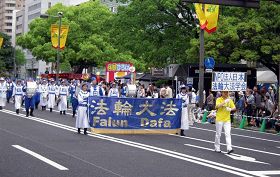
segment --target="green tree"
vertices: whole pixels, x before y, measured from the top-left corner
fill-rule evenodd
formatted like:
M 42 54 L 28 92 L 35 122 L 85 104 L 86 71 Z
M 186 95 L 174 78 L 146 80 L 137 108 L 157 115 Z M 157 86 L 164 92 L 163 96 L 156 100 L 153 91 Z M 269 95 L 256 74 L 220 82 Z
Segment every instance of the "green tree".
M 280 9 L 280 5 L 275 2 L 261 0 L 260 9 L 249 9 L 233 7 L 222 7 L 221 13 L 219 19 L 217 32 L 210 35 L 206 34 L 205 37 L 205 55 L 214 57 L 218 63 L 236 63 L 243 59 L 243 60 L 259 62 L 271 69 L 278 76 L 278 64 L 280 61 Z M 198 61 L 199 55 L 199 38 L 193 38 L 190 43 L 191 47 L 186 50 L 187 58 Z
M 83 67 L 98 66 L 104 66 L 105 62 L 110 61 L 121 61 L 125 55 L 125 60 L 137 63 L 135 59 L 127 52 L 121 52 L 112 46 L 110 37 L 108 33 L 108 22 L 113 16 L 113 15 L 106 6 L 102 5 L 99 1 L 90 1 L 79 6 L 74 6 L 66 7 L 61 4 L 57 4 L 48 10 L 47 14 L 54 16 L 59 12 L 63 12 L 62 23 L 70 26 L 65 49 L 61 53 L 61 63 L 70 63 L 71 67 L 75 69 L 76 72 L 82 72 Z M 56 50 L 52 48 L 50 33 L 50 28 L 51 24 L 57 23 L 58 19 L 49 17 L 48 19 L 35 19 L 30 25 L 30 31 L 26 34 L 17 38 L 17 43 L 24 48 L 31 50 L 33 55 L 38 59 L 48 62 L 56 62 Z
M 0 75 L 5 76 L 12 76 L 8 73 L 13 73 L 10 71 L 12 71 L 14 64 L 13 66 L 14 53 L 14 49 L 11 45 L 10 37 L 9 36 L 5 34 L 0 32 L 0 35 L 3 39 L 3 44 L 1 48 L 0 49 Z
M 148 67 L 163 67 L 171 63 L 183 63 L 187 62 L 185 52 L 190 46 L 189 40 L 195 36 L 195 26 L 196 26 L 192 11 L 192 5 L 185 6 L 178 0 L 132 0 L 128 6 L 120 7 L 118 9 L 118 13 L 111 20 L 111 30 L 110 35 L 115 47 L 121 51 L 130 51 L 134 58 L 138 58 L 142 62 L 146 63 Z

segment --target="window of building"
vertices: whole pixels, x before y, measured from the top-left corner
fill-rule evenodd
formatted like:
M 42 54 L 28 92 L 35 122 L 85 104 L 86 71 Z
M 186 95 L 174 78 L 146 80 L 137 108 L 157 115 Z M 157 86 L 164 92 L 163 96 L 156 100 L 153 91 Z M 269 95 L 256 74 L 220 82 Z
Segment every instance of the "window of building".
M 31 11 L 41 8 L 41 2 L 36 4 L 35 4 L 31 6 L 29 6 L 28 11 Z
M 5 17 L 7 20 L 11 20 L 12 18 L 12 16 L 7 16 Z
M 12 26 L 12 23 L 5 23 L 6 26 Z
M 51 8 L 51 2 L 48 2 L 48 8 Z
M 7 33 L 11 33 L 12 31 L 12 29 L 6 29 L 5 32 Z
M 15 4 L 11 3 L 6 3 L 6 7 L 15 7 Z
M 41 14 L 42 13 L 38 12 L 37 13 L 29 15 L 28 18 L 29 21 L 36 18 L 40 16 Z

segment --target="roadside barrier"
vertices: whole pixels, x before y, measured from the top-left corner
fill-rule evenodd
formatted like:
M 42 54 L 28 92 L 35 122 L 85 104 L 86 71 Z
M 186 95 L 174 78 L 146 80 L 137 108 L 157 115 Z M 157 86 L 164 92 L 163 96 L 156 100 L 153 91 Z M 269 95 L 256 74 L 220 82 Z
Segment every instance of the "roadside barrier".
M 277 118 L 263 117 L 258 117 L 242 115 L 231 114 L 231 116 L 239 117 L 243 117 L 242 118 L 240 122 L 239 127 L 240 129 L 244 129 L 244 128 L 246 124 L 247 118 L 251 118 L 260 120 L 261 124 L 261 126 L 259 130 L 261 132 L 265 132 L 266 130 L 266 126 L 269 120 L 278 120 Z M 202 121 L 200 122 L 205 123 L 207 122 L 207 115 L 212 111 L 208 111 L 204 110 L 203 113 Z M 280 135 L 280 132 L 277 134 Z

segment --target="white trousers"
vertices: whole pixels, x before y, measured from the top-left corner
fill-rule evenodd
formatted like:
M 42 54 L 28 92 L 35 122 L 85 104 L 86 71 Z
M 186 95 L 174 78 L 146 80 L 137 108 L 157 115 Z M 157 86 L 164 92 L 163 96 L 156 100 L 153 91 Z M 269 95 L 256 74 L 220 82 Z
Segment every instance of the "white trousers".
M 56 104 L 55 100 L 56 96 L 55 94 L 49 94 L 48 97 L 48 108 L 54 108 L 54 107 Z
M 215 144 L 215 149 L 216 151 L 220 151 L 220 139 L 222 131 L 222 128 L 224 128 L 226 143 L 227 147 L 227 151 L 228 151 L 232 150 L 231 137 L 231 123 L 230 121 L 228 122 L 216 122 L 216 127 Z
M 6 100 L 7 102 L 6 98 L 0 97 L 0 106 L 4 107 L 5 105 L 6 107 Z
M 58 105 L 58 110 L 61 111 L 66 111 L 67 109 L 67 96 L 65 95 L 61 96 L 60 95 L 60 99 L 61 99 Z
M 85 107 L 79 106 L 78 108 L 77 115 L 76 124 L 76 128 L 90 128 L 88 117 L 87 112 L 87 107 Z
M 188 114 L 187 107 L 183 107 L 182 109 L 181 120 L 181 129 L 184 130 L 188 130 L 189 129 L 189 125 Z
M 15 109 L 20 109 L 21 108 L 22 100 L 22 96 L 20 95 L 15 95 Z

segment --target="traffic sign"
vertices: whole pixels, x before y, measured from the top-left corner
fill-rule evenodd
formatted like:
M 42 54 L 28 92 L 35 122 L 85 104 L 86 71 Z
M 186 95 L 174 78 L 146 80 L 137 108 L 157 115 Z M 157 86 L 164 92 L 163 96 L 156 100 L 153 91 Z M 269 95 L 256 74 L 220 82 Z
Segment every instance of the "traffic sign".
M 208 73 L 212 73 L 213 71 L 213 69 L 205 69 L 205 72 Z
M 193 78 L 191 77 L 187 77 L 187 85 L 193 85 Z
M 205 59 L 204 64 L 206 69 L 214 69 L 215 63 L 215 61 L 213 57 L 209 57 Z

